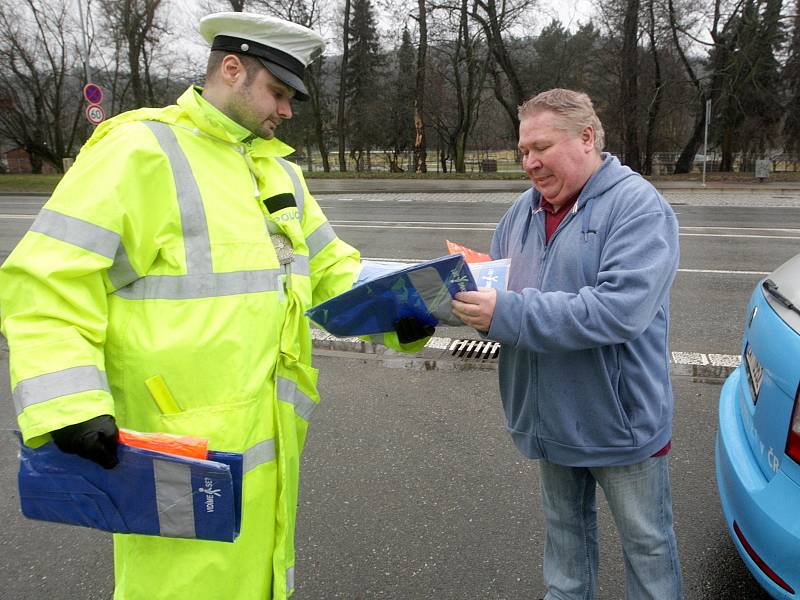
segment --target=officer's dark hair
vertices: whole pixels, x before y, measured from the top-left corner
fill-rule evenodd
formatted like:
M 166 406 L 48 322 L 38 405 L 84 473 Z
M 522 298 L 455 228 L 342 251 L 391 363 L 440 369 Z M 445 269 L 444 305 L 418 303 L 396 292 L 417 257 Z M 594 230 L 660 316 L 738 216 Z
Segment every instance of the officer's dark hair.
M 223 50 L 212 50 L 209 55 L 206 71 L 206 81 L 212 80 L 218 76 L 221 64 L 224 58 L 228 55 L 233 53 Z M 244 66 L 247 76 L 248 84 L 252 82 L 260 69 L 264 68 L 257 58 L 250 56 L 240 54 L 236 54 Z

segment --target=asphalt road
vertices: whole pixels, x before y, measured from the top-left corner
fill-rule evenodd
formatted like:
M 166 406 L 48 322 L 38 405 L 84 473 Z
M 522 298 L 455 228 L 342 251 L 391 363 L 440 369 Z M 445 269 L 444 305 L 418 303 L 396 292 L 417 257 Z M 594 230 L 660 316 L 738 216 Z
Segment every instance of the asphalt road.
M 541 568 L 543 529 L 538 503 L 537 465 L 520 457 L 504 431 L 494 371 L 391 369 L 378 356 L 323 352 L 317 358 L 324 403 L 316 413 L 303 464 L 298 525 L 297 599 L 534 599 L 543 595 Z M 682 267 L 673 288 L 671 344 L 673 351 L 738 354 L 744 307 L 754 282 L 800 249 L 800 197 L 774 198 L 768 194 L 731 201 L 732 193 L 708 201 L 701 192 L 684 191 L 670 197 L 681 224 Z M 676 522 L 687 600 L 714 599 L 766 599 L 744 568 L 729 539 L 718 504 L 714 480 L 713 451 L 719 380 L 676 376 L 675 444 L 670 454 Z M 319 198 L 339 235 L 359 248 L 365 258 L 422 259 L 443 255 L 445 237 L 485 252 L 494 226 L 513 195 L 423 198 L 417 194 L 328 195 Z M 0 464 L 0 514 L 5 530 L 0 542 L 0 598 L 110 598 L 113 582 L 109 536 L 87 530 L 26 521 L 17 509 L 13 437 L 0 434 L 0 453 L 9 459 Z M 43 199 L 0 197 L 0 261 L 31 223 Z M 601 600 L 621 599 L 624 576 L 614 528 L 607 513 L 601 513 Z M 13 412 L 8 395 L 6 352 L 0 348 L 0 427 L 13 427 Z M 443 333 L 468 336 L 470 331 L 461 327 Z

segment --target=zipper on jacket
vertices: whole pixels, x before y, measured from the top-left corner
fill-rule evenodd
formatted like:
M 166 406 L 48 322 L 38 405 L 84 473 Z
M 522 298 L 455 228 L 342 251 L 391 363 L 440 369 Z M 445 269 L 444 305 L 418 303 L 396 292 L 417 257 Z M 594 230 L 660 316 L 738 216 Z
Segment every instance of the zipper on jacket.
M 244 144 L 236 146 L 236 150 L 242 157 L 250 174 L 253 185 L 253 192 L 254 196 L 257 200 L 260 199 L 260 190 L 258 186 L 258 182 L 253 169 L 251 166 L 251 162 L 247 154 L 247 149 Z

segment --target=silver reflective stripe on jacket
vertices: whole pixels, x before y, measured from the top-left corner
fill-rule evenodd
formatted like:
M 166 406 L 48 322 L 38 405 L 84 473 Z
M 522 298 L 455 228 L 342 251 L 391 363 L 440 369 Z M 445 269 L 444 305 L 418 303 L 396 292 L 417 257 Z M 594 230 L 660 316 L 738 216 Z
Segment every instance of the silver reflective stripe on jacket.
M 267 269 L 263 270 L 241 271 L 222 273 L 211 273 L 199 275 L 167 276 L 146 276 L 113 293 L 129 300 L 158 299 L 176 300 L 214 297 L 282 290 L 280 279 L 281 269 Z
M 304 255 L 296 254 L 293 261 L 289 266 L 291 267 L 291 273 L 299 275 L 310 276 L 309 257 Z
M 323 248 L 337 237 L 330 223 L 327 221 L 323 223 L 308 236 L 306 240 L 309 251 L 309 257 L 312 258 L 322 250 Z
M 95 253 L 113 260 L 120 244 L 120 235 L 115 232 L 80 219 L 47 209 L 43 208 L 31 226 L 30 231 L 37 232 Z
M 286 572 L 286 592 L 288 593 L 292 591 L 295 587 L 295 567 L 289 567 Z
M 246 473 L 255 468 L 261 465 L 269 462 L 275 460 L 276 456 L 275 449 L 275 443 L 274 439 L 268 439 L 254 445 L 243 453 L 243 472 Z
M 139 277 L 131 265 L 126 251 L 121 242 L 121 236 L 117 233 L 92 223 L 48 209 L 43 208 L 32 225 L 30 230 L 112 259 L 113 263 L 108 272 L 109 278 L 114 286 L 118 288 L 128 284 Z
M 279 400 L 293 405 L 296 415 L 308 421 L 311 415 L 317 406 L 317 403 L 300 391 L 296 383 L 288 379 L 281 377 L 277 377 L 277 395 Z
M 139 276 L 132 266 L 124 246 L 120 244 L 114 257 L 114 263 L 107 273 L 110 280 L 117 289 L 125 286 L 138 279 Z
M 159 521 L 160 535 L 167 537 L 196 538 L 191 475 L 191 468 L 186 464 L 161 460 L 153 460 L 155 491 Z
M 142 121 L 152 132 L 170 162 L 180 211 L 187 264 L 187 274 L 171 276 L 166 275 L 137 278 L 129 262 L 120 257 L 118 270 L 108 273 L 114 285 L 122 285 L 114 294 L 130 300 L 160 299 L 175 300 L 214 297 L 274 291 L 281 293 L 283 288 L 280 276 L 286 269 L 269 269 L 214 273 L 212 269 L 211 247 L 207 221 L 200 191 L 188 160 L 170 126 L 159 121 Z M 296 202 L 301 219 L 303 206 L 303 189 L 297 174 L 287 161 L 277 159 L 292 181 Z M 297 256 L 297 260 L 292 267 L 292 273 L 309 276 L 308 257 Z
M 291 180 L 293 185 L 295 203 L 298 210 L 298 218 L 302 221 L 304 209 L 304 195 L 302 186 L 299 178 L 291 163 L 280 157 L 276 157 L 276 161 L 282 166 Z
M 211 250 L 207 222 L 201 195 L 187 158 L 180 146 L 173 130 L 169 125 L 156 121 L 142 121 L 152 131 L 169 160 L 171 166 L 180 213 L 186 256 L 187 274 L 212 272 Z
M 72 394 L 96 390 L 110 392 L 106 373 L 92 365 L 74 367 L 55 372 L 45 374 L 19 381 L 15 387 L 12 394 L 17 415 L 21 414 L 29 406 Z

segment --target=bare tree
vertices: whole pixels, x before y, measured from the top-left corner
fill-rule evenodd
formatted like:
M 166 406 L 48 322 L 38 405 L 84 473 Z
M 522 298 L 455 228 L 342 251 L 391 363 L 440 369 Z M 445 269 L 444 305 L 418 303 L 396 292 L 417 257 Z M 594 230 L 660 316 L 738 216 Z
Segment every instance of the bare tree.
M 713 13 L 708 34 L 711 40 L 710 45 L 701 41 L 688 24 L 698 22 L 689 13 L 687 8 L 678 6 L 676 0 L 668 0 L 669 21 L 675 48 L 695 90 L 696 99 L 695 122 L 692 132 L 675 164 L 674 170 L 676 174 L 690 172 L 696 155 L 702 142 L 706 124 L 706 100 L 712 100 L 712 110 L 716 111 L 726 75 L 726 70 L 734 49 L 734 37 L 731 30 L 741 13 L 743 0 L 736 0 L 729 7 L 723 6 L 723 0 L 714 0 Z M 702 78 L 682 45 L 681 36 L 693 43 L 709 46 L 709 58 L 706 73 Z
M 661 107 L 663 97 L 662 88 L 664 84 L 662 76 L 662 70 L 657 38 L 657 32 L 655 4 L 655 0 L 647 0 L 648 18 L 648 27 L 647 31 L 650 48 L 650 52 L 653 62 L 653 86 L 652 97 L 648 105 L 645 144 L 645 155 L 643 169 L 644 175 L 651 175 L 653 168 L 654 148 L 656 132 L 656 127 Z
M 427 30 L 427 11 L 426 0 L 418 0 L 418 14 L 416 18 L 419 28 L 419 36 L 417 52 L 416 74 L 414 104 L 414 127 L 415 131 L 414 152 L 414 167 L 416 173 L 425 173 L 427 169 L 427 151 L 425 133 L 424 113 L 425 81 L 427 66 L 428 35 Z
M 70 13 L 65 0 L 1 0 L 0 5 L 0 113 L 0 135 L 25 149 L 30 155 L 34 172 L 41 172 L 42 162 L 46 161 L 60 171 L 62 167 L 62 159 L 72 155 L 89 129 L 82 117 L 81 83 L 77 43 L 68 32 L 77 31 L 77 24 L 70 21 Z
M 437 12 L 443 16 L 442 29 L 448 33 L 456 30 L 455 39 L 443 39 L 436 47 L 437 52 L 444 60 L 440 67 L 441 79 L 449 84 L 449 92 L 455 105 L 455 112 L 448 110 L 449 102 L 444 102 L 439 108 L 437 127 L 442 131 L 446 131 L 449 149 L 452 154 L 455 170 L 462 173 L 466 171 L 466 150 L 470 135 L 477 120 L 485 78 L 487 73 L 487 59 L 481 31 L 475 32 L 471 30 L 469 0 L 461 0 L 455 5 L 442 5 L 437 7 Z
M 310 64 L 306 70 L 305 84 L 309 92 L 309 102 L 311 110 L 311 123 L 307 130 L 313 137 L 321 157 L 324 172 L 330 172 L 329 152 L 326 144 L 325 129 L 325 95 L 321 82 L 324 70 L 324 57 L 319 56 Z M 250 6 L 258 7 L 268 13 L 315 30 L 320 27 L 321 11 L 318 0 L 250 0 Z M 312 170 L 311 154 L 309 150 L 308 169 Z M 244 0 L 229 0 L 233 3 L 244 5 Z
M 152 72 L 153 61 L 160 37 L 169 34 L 159 12 L 163 0 L 99 0 L 111 39 L 124 42 L 117 45 L 118 50 L 125 52 L 133 105 L 137 107 L 156 104 L 157 100 Z
M 337 127 L 338 131 L 338 148 L 339 168 L 340 172 L 345 172 L 347 168 L 345 149 L 346 133 L 346 115 L 345 111 L 346 101 L 346 85 L 350 30 L 350 10 L 351 4 L 350 0 L 345 0 L 343 20 L 342 43 L 342 54 L 340 66 L 340 78 L 338 96 Z
M 624 149 L 623 162 L 636 171 L 641 171 L 641 162 L 638 131 L 639 126 L 638 109 L 639 102 L 638 85 L 639 72 L 638 39 L 638 32 L 640 0 L 626 0 L 623 25 L 623 43 L 621 56 L 620 101 L 620 106 L 622 113 Z
M 499 7 L 497 0 L 473 0 L 471 15 L 481 26 L 494 64 L 500 69 L 492 68 L 491 73 L 495 84 L 493 88 L 495 97 L 508 115 L 513 135 L 517 135 L 519 128 L 519 121 L 516 109 L 526 100 L 527 96 L 516 66 L 504 40 L 508 29 L 516 24 L 524 11 L 531 9 L 533 3 L 529 1 L 500 0 Z M 500 72 L 505 76 L 511 96 L 506 96 Z

